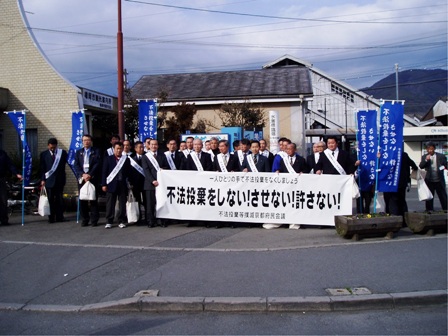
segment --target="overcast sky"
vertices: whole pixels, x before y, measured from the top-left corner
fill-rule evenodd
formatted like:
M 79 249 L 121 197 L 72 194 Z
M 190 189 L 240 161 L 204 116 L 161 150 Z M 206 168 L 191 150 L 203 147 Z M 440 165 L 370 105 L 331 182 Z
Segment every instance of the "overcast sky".
M 305 60 L 332 76 L 357 88 L 366 87 L 394 72 L 394 64 L 399 63 L 400 71 L 411 69 L 447 69 L 447 0 L 359 0 L 355 1 L 333 0 L 152 0 L 122 0 L 122 9 L 124 44 L 124 66 L 129 73 L 128 78 L 130 87 L 143 75 L 173 73 L 259 69 L 264 65 L 286 54 Z M 116 96 L 117 80 L 116 70 L 117 0 L 22 0 L 29 25 L 39 44 L 56 69 L 76 85 Z

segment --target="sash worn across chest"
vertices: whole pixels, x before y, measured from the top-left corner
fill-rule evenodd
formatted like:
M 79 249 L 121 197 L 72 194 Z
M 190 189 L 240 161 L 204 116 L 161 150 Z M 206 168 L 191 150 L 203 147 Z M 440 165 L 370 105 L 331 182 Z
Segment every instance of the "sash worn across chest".
M 141 175 L 145 176 L 144 173 L 143 169 L 134 159 L 130 157 L 130 162 L 132 167 L 138 171 Z
M 164 153 L 167 159 L 169 165 L 172 171 L 173 170 L 177 170 L 177 169 L 171 155 L 171 152 L 169 151 L 167 151 Z
M 49 171 L 45 173 L 45 178 L 48 179 L 56 170 L 60 161 L 61 156 L 62 154 L 62 150 L 57 150 L 56 156 L 52 166 L 50 170 Z
M 221 172 L 228 172 L 227 167 L 226 168 L 227 164 L 223 161 L 225 161 L 224 159 L 225 155 L 221 153 L 217 155 L 217 158 L 218 162 Z
M 324 152 L 324 153 L 329 160 L 330 162 L 339 173 L 341 175 L 346 175 L 346 173 L 344 169 L 343 168 L 332 154 L 332 151 L 328 149 L 327 148 Z
M 126 161 L 127 157 L 126 155 L 122 155 L 120 159 L 117 163 L 115 167 L 106 179 L 106 183 L 109 184 L 115 177 L 121 169 L 122 168 L 125 161 Z
M 152 153 L 153 152 L 148 152 L 147 154 L 146 152 L 146 156 L 150 161 L 152 165 L 153 165 L 157 172 L 159 172 L 161 170 L 159 165 L 157 161 Z
M 195 163 L 197 170 L 198 171 L 204 171 L 203 167 L 196 152 L 190 154 L 192 158 L 194 163 Z
M 246 158 L 250 167 L 252 172 L 258 172 L 258 169 L 257 169 L 252 155 L 247 155 Z
M 284 155 L 283 157 L 283 161 L 285 165 L 285 166 L 290 174 L 296 174 L 296 173 L 290 162 L 288 155 Z M 297 161 L 297 158 L 296 159 Z

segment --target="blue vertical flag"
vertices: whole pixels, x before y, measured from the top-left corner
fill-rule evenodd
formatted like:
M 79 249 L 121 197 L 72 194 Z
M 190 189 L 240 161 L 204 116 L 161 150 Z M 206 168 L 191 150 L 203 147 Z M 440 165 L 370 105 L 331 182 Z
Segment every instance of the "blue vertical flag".
M 379 160 L 378 187 L 378 191 L 385 192 L 397 192 L 398 187 L 403 146 L 403 133 L 404 121 L 403 123 L 404 106 L 402 102 L 388 101 L 383 103 L 381 107 L 380 126 L 380 144 L 379 142 L 381 156 Z
M 74 168 L 75 154 L 77 150 L 83 147 L 82 140 L 84 129 L 84 111 L 76 111 L 72 113 L 72 136 L 67 160 L 70 167 L 75 175 L 76 175 Z
M 143 101 L 143 100 L 139 101 L 139 140 L 143 142 L 145 138 L 157 139 L 157 104 L 155 99 L 151 100 L 147 100 Z
M 19 135 L 24 153 L 24 162 L 22 162 L 23 166 L 23 180 L 24 186 L 28 186 L 30 181 L 32 165 L 32 155 L 26 139 L 26 116 L 25 111 L 15 111 L 11 112 L 6 112 L 11 120 L 15 128 Z
M 378 146 L 377 121 L 377 110 L 363 110 L 357 112 L 357 128 L 358 154 L 358 158 L 361 162 L 359 170 L 359 186 L 362 191 L 370 191 L 375 182 L 376 174 L 376 166 Z

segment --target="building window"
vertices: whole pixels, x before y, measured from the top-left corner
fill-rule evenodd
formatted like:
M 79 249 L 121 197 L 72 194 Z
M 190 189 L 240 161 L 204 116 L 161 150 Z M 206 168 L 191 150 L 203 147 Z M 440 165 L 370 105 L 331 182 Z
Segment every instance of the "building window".
M 354 95 L 348 91 L 338 86 L 333 83 L 331 83 L 331 88 L 332 92 L 337 94 L 341 96 L 351 102 L 354 103 Z

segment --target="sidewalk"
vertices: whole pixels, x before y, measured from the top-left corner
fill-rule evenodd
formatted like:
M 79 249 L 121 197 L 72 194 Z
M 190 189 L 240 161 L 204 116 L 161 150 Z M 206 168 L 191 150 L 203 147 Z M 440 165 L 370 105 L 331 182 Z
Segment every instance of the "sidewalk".
M 103 225 L 96 227 L 82 227 L 76 223 L 76 214 L 67 214 L 68 222 L 51 224 L 39 216 L 27 216 L 23 227 L 19 215 L 13 216 L 10 226 L 0 228 L 0 309 L 51 311 L 209 311 L 323 311 L 361 309 L 393 309 L 405 306 L 447 304 L 447 234 L 438 234 L 432 237 L 412 234 L 409 229 L 402 229 L 394 239 L 370 238 L 356 242 L 339 237 L 333 227 L 292 230 L 284 228 L 273 230 L 238 228 L 207 229 L 203 227 L 188 227 L 184 224 L 153 228 L 131 225 L 124 229 L 105 230 Z M 410 208 L 422 204 L 414 204 L 410 197 Z

